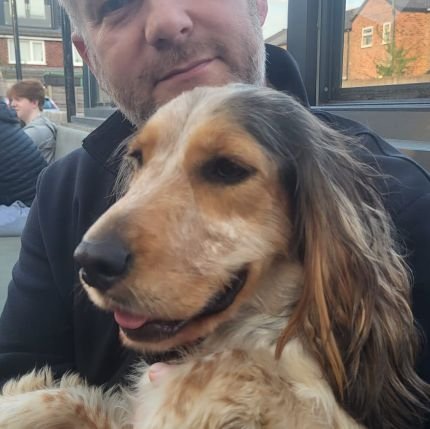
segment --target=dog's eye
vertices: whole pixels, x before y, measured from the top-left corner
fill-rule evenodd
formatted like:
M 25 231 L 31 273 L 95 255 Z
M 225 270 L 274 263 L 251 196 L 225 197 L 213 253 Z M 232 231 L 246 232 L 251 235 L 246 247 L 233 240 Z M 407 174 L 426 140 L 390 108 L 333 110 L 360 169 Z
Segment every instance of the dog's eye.
M 253 168 L 239 164 L 235 161 L 225 157 L 217 157 L 206 162 L 201 168 L 201 175 L 209 182 L 217 184 L 234 185 L 239 183 L 245 180 L 256 172 Z
M 128 157 L 132 159 L 137 163 L 138 167 L 142 167 L 143 165 L 143 156 L 141 150 L 134 150 L 130 152 L 129 151 Z

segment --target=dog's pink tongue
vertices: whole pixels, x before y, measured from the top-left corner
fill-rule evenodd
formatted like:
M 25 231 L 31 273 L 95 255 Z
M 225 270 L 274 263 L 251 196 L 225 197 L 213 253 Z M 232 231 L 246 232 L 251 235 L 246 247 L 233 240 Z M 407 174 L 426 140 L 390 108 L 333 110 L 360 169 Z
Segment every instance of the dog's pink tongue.
M 117 322 L 120 327 L 127 329 L 137 329 L 141 327 L 147 322 L 148 318 L 127 313 L 119 311 L 115 311 L 114 314 L 115 321 Z

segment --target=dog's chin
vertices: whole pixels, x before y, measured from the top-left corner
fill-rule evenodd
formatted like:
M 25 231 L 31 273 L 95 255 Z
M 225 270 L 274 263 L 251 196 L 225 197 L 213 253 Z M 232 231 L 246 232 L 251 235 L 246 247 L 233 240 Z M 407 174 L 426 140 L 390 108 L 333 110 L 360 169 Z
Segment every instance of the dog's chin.
M 123 312 L 115 312 L 115 317 L 120 327 L 120 336 L 125 346 L 141 351 L 150 352 L 161 352 L 193 344 L 212 333 L 219 324 L 229 319 L 235 310 L 238 296 L 247 283 L 249 273 L 248 268 L 238 271 L 218 294 L 210 299 L 205 307 L 199 311 L 192 317 L 186 320 L 165 320 L 128 315 Z M 130 323 L 131 319 L 135 323 Z

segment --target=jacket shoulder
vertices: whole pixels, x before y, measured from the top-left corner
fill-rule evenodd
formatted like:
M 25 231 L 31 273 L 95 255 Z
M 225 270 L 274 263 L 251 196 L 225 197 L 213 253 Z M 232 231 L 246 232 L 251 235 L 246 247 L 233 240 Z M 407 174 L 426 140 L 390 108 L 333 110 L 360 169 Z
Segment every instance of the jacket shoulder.
M 93 158 L 82 148 L 78 148 L 62 158 L 47 167 L 39 178 L 37 190 L 38 198 L 41 205 L 45 204 L 49 206 L 55 204 L 60 211 L 63 204 L 71 205 L 75 202 L 89 203 L 92 197 L 96 199 L 92 201 L 99 201 L 102 195 L 109 193 L 114 181 L 115 175 L 97 160 Z
M 356 151 L 361 160 L 375 168 L 381 174 L 379 183 L 388 208 L 394 218 L 398 217 L 417 200 L 430 194 L 430 177 L 427 171 L 415 161 L 402 153 L 373 131 L 359 123 L 315 108 L 312 112 L 321 120 L 328 125 L 346 135 L 352 137 L 357 144 Z

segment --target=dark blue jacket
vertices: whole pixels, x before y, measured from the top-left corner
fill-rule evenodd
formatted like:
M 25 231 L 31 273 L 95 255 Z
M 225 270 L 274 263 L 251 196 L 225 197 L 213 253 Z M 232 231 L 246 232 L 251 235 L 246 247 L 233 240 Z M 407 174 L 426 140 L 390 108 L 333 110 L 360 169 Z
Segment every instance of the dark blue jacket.
M 36 191 L 36 184 L 37 178 L 40 172 L 47 164 L 43 157 L 33 142 L 22 129 L 14 111 L 10 110 L 4 102 L 0 102 L 0 204 L 9 205 L 18 200 L 22 201 L 25 205 L 30 206 L 34 198 Z
M 22 249 L 19 260 L 13 271 L 13 280 L 9 287 L 9 295 L 0 323 L 0 381 L 29 371 L 36 365 L 51 364 L 59 375 L 68 369 L 78 371 L 93 384 L 115 383 L 135 358 L 134 353 L 123 348 L 118 341 L 118 329 L 111 315 L 96 309 L 79 287 L 77 268 L 72 257 L 73 251 L 90 225 L 112 204 L 111 193 L 118 166 L 117 161 L 111 161 L 113 153 L 120 142 L 135 130 L 118 111 L 83 141 L 83 147 L 48 167 L 39 180 L 37 194 L 22 239 Z M 315 114 L 335 127 L 361 137 L 362 144 L 370 150 L 384 172 L 392 176 L 386 202 L 396 224 L 409 248 L 411 265 L 414 275 L 414 311 L 417 319 L 426 332 L 430 333 L 430 181 L 426 172 L 373 133 L 357 123 L 315 110 Z M 290 92 L 307 104 L 306 96 L 299 73 L 290 55 L 269 47 L 268 78 L 276 88 Z M 422 376 L 430 382 L 430 356 L 422 354 L 419 370 Z

